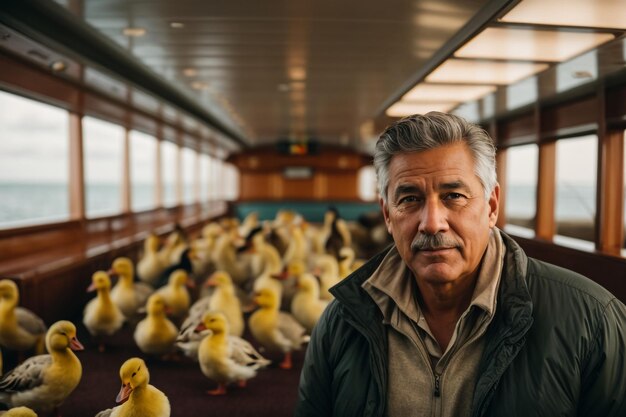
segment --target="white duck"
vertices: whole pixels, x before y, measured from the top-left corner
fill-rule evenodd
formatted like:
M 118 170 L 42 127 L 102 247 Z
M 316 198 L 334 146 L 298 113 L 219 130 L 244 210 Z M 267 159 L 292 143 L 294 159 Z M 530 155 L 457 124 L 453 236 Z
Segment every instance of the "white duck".
M 12 407 L 26 406 L 40 413 L 48 413 L 59 407 L 78 385 L 82 376 L 82 365 L 72 350 L 83 350 L 83 346 L 76 337 L 76 327 L 70 321 L 58 321 L 51 326 L 46 335 L 46 349 L 51 353 L 31 357 L 3 377 L 0 381 L 0 402 Z
M 245 340 L 235 336 L 229 336 L 228 322 L 224 314 L 217 312 L 207 312 L 203 317 L 202 324 L 197 329 L 201 331 L 205 329 L 210 331 L 201 342 L 198 353 L 198 360 L 203 374 L 209 378 L 218 382 L 218 388 L 207 392 L 212 395 L 221 395 L 226 394 L 226 387 L 228 383 L 238 382 L 240 386 L 245 386 L 245 382 L 255 376 L 257 370 L 268 365 L 270 361 L 264 358 Z
M 193 287 L 195 284 L 189 277 L 188 273 L 185 270 L 179 269 L 172 272 L 168 280 L 168 284 L 155 292 L 156 293 L 160 294 L 168 307 L 171 316 L 177 319 L 181 319 L 187 315 L 190 305 L 190 295 L 186 287 L 187 286 Z
M 259 343 L 270 351 L 276 351 L 284 353 L 284 359 L 279 366 L 284 369 L 291 369 L 292 365 L 292 351 L 300 349 L 302 344 L 309 340 L 305 333 L 305 329 L 289 314 L 279 311 L 279 299 L 277 294 L 272 289 L 264 288 L 258 292 L 254 298 L 255 302 L 261 307 L 251 315 L 248 322 L 250 330 L 255 338 Z
M 355 259 L 355 253 L 353 248 L 347 246 L 340 248 L 339 255 L 339 275 L 341 280 L 346 277 L 357 269 L 365 263 L 365 261 L 361 259 Z
M 193 242 L 193 247 L 198 258 L 197 264 L 199 265 L 199 275 L 202 275 L 208 271 L 212 271 L 215 264 L 215 251 L 218 238 L 222 235 L 223 231 L 222 227 L 216 222 L 211 222 L 203 227 L 201 234 L 201 238 L 197 239 Z
M 319 285 L 317 280 L 311 273 L 304 273 L 298 277 L 298 290 L 291 303 L 291 312 L 298 322 L 303 325 L 309 334 L 312 332 L 313 328 L 319 319 L 322 313 L 328 304 L 328 300 L 321 300 L 319 296 L 320 294 Z
M 149 371 L 144 361 L 139 358 L 135 357 L 129 359 L 123 363 L 120 369 L 120 377 L 122 384 L 121 388 L 116 398 L 116 402 L 122 404 L 114 408 L 103 411 L 95 415 L 98 417 L 169 417 L 171 412 L 169 400 L 165 394 L 153 386 L 149 384 Z
M 147 317 L 139 322 L 136 327 L 134 333 L 134 339 L 140 350 L 145 353 L 153 355 L 164 355 L 172 352 L 178 334 L 178 330 L 174 324 L 167 318 L 165 313 L 167 306 L 162 296 L 158 294 L 154 294 L 149 297 L 147 304 Z
M 290 239 L 285 253 L 283 256 L 283 263 L 286 265 L 295 261 L 306 262 L 310 257 L 310 253 L 306 239 L 303 231 L 301 225 L 291 225 L 289 229 L 290 231 Z
M 110 298 L 110 279 L 108 275 L 105 271 L 96 271 L 92 276 L 92 282 L 86 291 L 90 292 L 97 291 L 97 296 L 87 303 L 83 313 L 83 323 L 92 336 L 98 340 L 100 352 L 104 351 L 104 345 L 100 337 L 103 336 L 110 336 L 121 328 L 124 322 L 124 316 L 121 311 Z
M 163 264 L 158 254 L 160 246 L 160 238 L 151 232 L 144 241 L 144 250 L 143 255 L 137 264 L 137 272 L 140 280 L 148 284 L 153 287 L 155 286 L 160 276 L 167 266 Z
M 110 293 L 112 301 L 116 304 L 127 319 L 132 318 L 137 315 L 139 309 L 144 306 L 149 296 L 154 290 L 150 285 L 140 282 L 134 282 L 134 267 L 132 261 L 126 257 L 118 257 L 113 262 L 109 274 L 116 275 L 120 278 L 117 283 L 113 288 Z
M 44 341 L 47 329 L 42 319 L 29 310 L 21 307 L 17 307 L 19 300 L 19 293 L 17 285 L 11 280 L 4 279 L 0 281 L 0 345 L 12 350 L 16 350 L 22 352 L 34 349 L 37 354 L 42 354 L 44 351 Z

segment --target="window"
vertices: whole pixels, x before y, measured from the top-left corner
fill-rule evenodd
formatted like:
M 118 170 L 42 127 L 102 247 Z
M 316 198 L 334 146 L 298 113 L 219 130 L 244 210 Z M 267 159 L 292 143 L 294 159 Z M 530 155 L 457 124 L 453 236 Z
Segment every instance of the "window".
M 557 228 L 557 235 L 554 242 L 570 245 L 574 245 L 583 249 L 593 249 L 593 245 L 595 229 L 594 221 L 596 213 L 596 201 L 597 151 L 598 141 L 596 135 L 567 139 L 558 141 L 556 145 L 556 210 L 555 217 Z M 579 240 L 575 241 L 570 238 Z
M 195 203 L 196 199 L 194 187 L 196 178 L 196 173 L 197 155 L 195 151 L 189 148 L 182 148 L 182 170 L 183 200 L 185 204 Z
M 171 207 L 178 204 L 177 195 L 177 178 L 178 156 L 179 150 L 178 146 L 171 142 L 165 141 L 161 141 L 161 168 L 163 192 L 163 206 L 167 207 Z
M 0 132 L 0 196 L 0 228 L 6 228 L 69 219 L 69 115 L 65 110 L 15 95 L 0 91 Z
M 359 198 L 365 201 L 376 201 L 378 196 L 377 192 L 377 188 L 376 175 L 375 170 L 373 166 L 367 166 L 360 169 L 358 175 L 358 186 Z
M 231 164 L 227 164 L 222 162 L 222 173 L 224 177 L 224 187 L 222 191 L 220 198 L 229 201 L 234 201 L 238 199 L 239 193 L 239 173 L 236 167 Z
M 156 166 L 156 152 L 157 140 L 152 136 L 136 131 L 131 131 L 130 140 L 131 205 L 132 211 L 138 211 L 150 209 L 155 207 L 155 188 Z
M 200 202 L 207 202 L 209 199 L 209 192 L 210 170 L 210 157 L 203 153 L 200 157 Z
M 90 117 L 84 117 L 82 122 L 83 130 L 83 141 L 85 181 L 86 213 L 87 217 L 109 215 L 121 212 L 123 160 L 125 129 L 120 126 Z
M 532 144 L 508 148 L 506 154 L 506 194 L 505 198 L 506 218 L 506 225 L 505 229 L 517 234 L 521 234 L 525 236 L 534 235 L 536 207 L 537 174 L 538 168 L 538 149 L 537 145 Z
M 221 196 L 220 175 L 222 174 L 221 169 L 221 160 L 211 157 L 210 170 L 211 174 L 209 184 L 209 191 L 211 200 L 220 200 Z

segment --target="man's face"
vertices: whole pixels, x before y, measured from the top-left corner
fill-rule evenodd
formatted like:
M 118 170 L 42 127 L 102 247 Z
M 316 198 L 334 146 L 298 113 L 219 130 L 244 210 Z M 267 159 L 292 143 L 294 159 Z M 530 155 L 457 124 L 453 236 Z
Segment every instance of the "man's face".
M 425 151 L 394 155 L 391 161 L 389 171 L 390 179 L 387 192 L 387 204 L 380 201 L 388 230 L 392 235 L 401 256 L 418 281 L 435 285 L 444 285 L 465 278 L 474 276 L 488 243 L 490 230 L 496 223 L 498 208 L 499 185 L 492 191 L 489 200 L 485 200 L 483 187 L 474 172 L 474 163 L 471 152 L 464 142 Z

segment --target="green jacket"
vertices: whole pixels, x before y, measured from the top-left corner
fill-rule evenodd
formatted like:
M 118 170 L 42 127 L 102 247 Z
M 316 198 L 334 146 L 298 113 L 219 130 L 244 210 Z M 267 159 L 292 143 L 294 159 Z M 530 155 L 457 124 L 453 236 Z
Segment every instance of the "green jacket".
M 610 293 L 585 277 L 568 270 L 527 257 L 519 246 L 502 232 L 506 250 L 496 313 L 487 331 L 484 351 L 474 392 L 472 416 L 626 416 L 626 307 Z M 376 270 L 387 251 L 377 255 L 331 290 L 336 298 L 325 311 L 313 332 L 301 374 L 298 402 L 295 415 L 299 417 L 310 416 L 385 416 L 388 359 L 386 332 L 380 311 L 360 285 Z

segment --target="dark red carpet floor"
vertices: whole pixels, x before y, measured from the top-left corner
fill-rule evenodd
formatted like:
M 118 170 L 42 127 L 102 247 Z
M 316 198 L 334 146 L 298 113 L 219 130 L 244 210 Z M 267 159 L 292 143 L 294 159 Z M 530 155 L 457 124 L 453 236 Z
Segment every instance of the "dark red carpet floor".
M 115 406 L 115 398 L 120 388 L 119 369 L 122 363 L 130 357 L 139 356 L 146 361 L 151 376 L 150 383 L 165 393 L 169 399 L 173 417 L 208 416 L 238 417 L 251 416 L 267 416 L 280 417 L 293 415 L 297 394 L 298 381 L 304 355 L 304 350 L 294 353 L 294 369 L 284 370 L 275 365 L 283 358 L 265 354 L 268 359 L 274 359 L 273 364 L 269 367 L 259 371 L 257 377 L 249 381 L 247 387 L 243 388 L 232 385 L 225 396 L 209 396 L 206 391 L 217 387 L 216 383 L 206 378 L 201 372 L 198 364 L 183 356 L 179 362 L 165 362 L 146 357 L 136 346 L 132 338 L 133 329 L 127 325 L 109 341 L 105 352 L 100 353 L 81 323 L 74 320 L 78 330 L 78 338 L 85 347 L 84 351 L 76 352 L 83 366 L 83 375 L 80 384 L 62 406 L 60 410 L 63 417 L 85 417 L 94 416 L 97 412 Z

